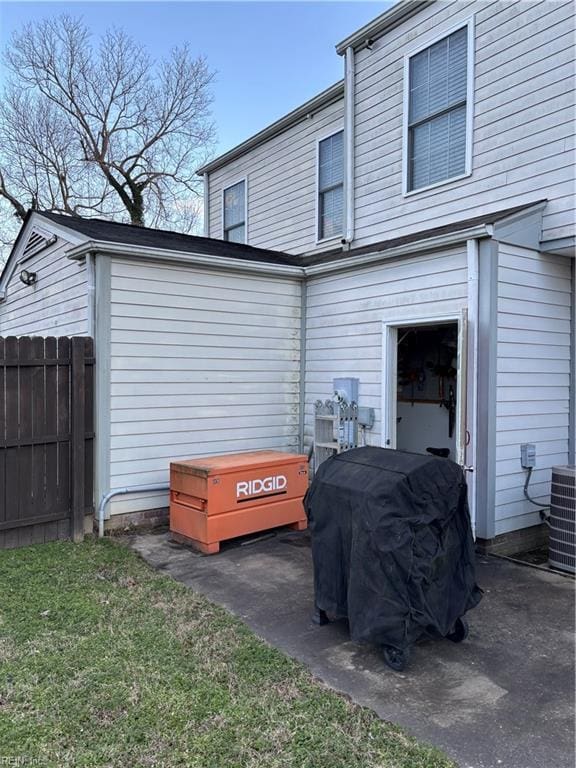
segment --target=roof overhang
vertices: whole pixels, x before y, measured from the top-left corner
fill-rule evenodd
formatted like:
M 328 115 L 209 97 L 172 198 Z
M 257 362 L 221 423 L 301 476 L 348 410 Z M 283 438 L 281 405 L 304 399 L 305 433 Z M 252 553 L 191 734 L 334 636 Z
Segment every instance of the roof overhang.
M 336 45 L 336 50 L 339 55 L 343 55 L 347 48 L 351 47 L 355 50 L 367 46 L 373 40 L 384 34 L 437 0 L 401 0 L 387 11 L 353 33 Z
M 182 264 L 190 266 L 198 266 L 211 269 L 264 274 L 295 279 L 303 279 L 305 275 L 302 267 L 289 265 L 264 262 L 187 252 L 150 247 L 137 246 L 129 244 L 90 240 L 68 251 L 67 258 L 74 260 L 83 260 L 87 254 L 96 255 L 100 254 L 140 260 L 149 260 Z
M 470 239 L 488 238 L 493 236 L 493 224 L 482 224 L 474 227 L 406 243 L 402 245 L 384 250 L 378 249 L 360 256 L 356 255 L 345 256 L 341 254 L 325 262 L 316 264 L 286 265 L 212 256 L 153 248 L 145 248 L 100 241 L 88 241 L 70 250 L 66 256 L 73 260 L 83 260 L 87 254 L 96 255 L 106 255 L 137 260 L 161 261 L 211 269 L 266 275 L 296 280 L 302 280 L 320 275 L 353 270 L 399 258 L 456 246 Z
M 322 263 L 305 266 L 305 273 L 307 277 L 357 269 L 368 266 L 372 266 L 382 262 L 408 256 L 416 256 L 424 252 L 429 252 L 456 246 L 468 240 L 488 238 L 492 237 L 494 231 L 491 224 L 483 224 L 477 226 L 433 237 L 425 238 L 382 250 L 378 250 L 358 256 L 353 255 L 346 257 L 342 257 Z
M 540 200 L 514 209 L 486 216 L 484 221 L 479 218 L 471 220 L 468 226 L 455 224 L 427 236 L 425 232 L 407 236 L 404 242 L 390 241 L 362 247 L 361 252 L 345 251 L 312 254 L 307 256 L 294 256 L 294 264 L 279 264 L 270 262 L 219 256 L 104 241 L 90 240 L 68 250 L 67 257 L 74 260 L 81 260 L 88 254 L 101 254 L 138 260 L 163 261 L 211 269 L 267 275 L 295 280 L 302 280 L 320 275 L 354 270 L 391 260 L 458 246 L 468 240 L 490 238 L 539 251 L 542 215 L 548 201 Z
M 201 176 L 217 169 L 276 136 L 297 123 L 309 118 L 316 112 L 342 99 L 344 95 L 344 80 L 341 80 L 251 137 L 222 155 L 199 168 L 196 174 Z
M 21 255 L 27 241 L 27 235 L 35 225 L 43 224 L 46 232 L 55 233 L 72 246 L 65 252 L 68 259 L 81 261 L 88 255 L 106 255 L 140 261 L 144 260 L 200 267 L 205 269 L 264 275 L 292 280 L 301 280 L 325 274 L 351 271 L 387 261 L 458 246 L 468 240 L 490 238 L 537 250 L 543 250 L 540 241 L 542 217 L 547 201 L 542 200 L 512 209 L 463 222 L 444 226 L 435 232 L 422 232 L 392 241 L 385 241 L 353 250 L 293 256 L 293 263 L 283 264 L 271 261 L 232 257 L 124 243 L 93 239 L 51 221 L 47 227 L 47 220 L 34 213 L 27 217 L 0 279 L 0 302 L 5 297 L 7 284 L 22 260 Z

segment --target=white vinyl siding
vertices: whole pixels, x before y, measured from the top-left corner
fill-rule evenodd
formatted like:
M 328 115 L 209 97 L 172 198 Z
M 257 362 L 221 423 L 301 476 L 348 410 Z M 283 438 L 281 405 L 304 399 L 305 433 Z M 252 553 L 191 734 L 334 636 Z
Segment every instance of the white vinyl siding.
M 523 489 L 526 473 L 520 466 L 520 445 L 525 442 L 536 444 L 536 467 L 532 474 L 530 494 L 545 506 L 549 501 L 551 468 L 568 462 L 570 372 L 574 370 L 570 360 L 570 314 L 574 288 L 571 284 L 570 260 L 500 243 L 499 250 L 498 283 L 497 408 L 496 425 L 496 494 L 495 505 L 496 535 L 541 523 L 538 509 L 524 498 Z
M 7 300 L 0 303 L 0 336 L 17 335 L 62 336 L 83 335 L 87 334 L 87 306 L 86 269 L 84 264 L 66 259 L 66 252 L 72 245 L 60 237 L 56 243 L 26 260 L 14 273 L 7 287 Z M 24 269 L 37 273 L 37 282 L 32 286 L 26 286 L 19 279 L 20 272 Z
M 376 421 L 373 429 L 366 433 L 370 445 L 381 445 L 381 407 L 383 370 L 382 349 L 382 321 L 395 322 L 406 316 L 457 314 L 467 303 L 467 262 L 465 250 L 461 248 L 442 253 L 425 255 L 396 260 L 352 272 L 310 279 L 307 288 L 306 387 L 306 438 L 309 445 L 313 432 L 313 403 L 331 397 L 333 377 L 359 377 L 359 401 L 361 405 L 376 408 Z
M 468 82 L 467 73 L 468 43 L 468 27 L 465 26 L 409 58 L 408 71 L 408 191 L 416 190 L 463 175 L 466 169 L 466 127 Z
M 168 481 L 169 461 L 204 455 L 262 449 L 298 451 L 301 284 L 288 280 L 115 259 L 111 262 L 111 325 L 110 478 L 111 488 Z M 167 493 L 123 498 L 111 504 L 112 515 L 168 506 Z
M 318 240 L 321 240 L 341 235 L 343 230 L 344 206 L 343 176 L 344 172 L 344 157 L 343 130 L 320 141 L 318 145 Z
M 372 50 L 360 50 L 356 55 L 355 134 L 355 246 L 359 246 L 542 199 L 548 199 L 543 222 L 543 241 L 574 236 L 574 43 L 574 4 L 569 0 L 510 2 L 475 2 L 464 1 L 433 3 L 373 43 Z M 444 30 L 465 23 L 474 13 L 474 108 L 471 176 L 403 197 L 404 55 L 436 38 Z
M 247 219 L 246 202 L 246 183 L 244 179 L 223 190 L 223 200 L 224 240 L 239 243 L 247 243 L 246 234 Z
M 333 247 L 334 243 L 317 246 L 317 145 L 318 139 L 342 129 L 344 101 L 340 100 L 311 114 L 308 118 L 269 140 L 225 166 L 210 173 L 209 179 L 210 195 L 210 237 L 221 238 L 223 232 L 221 199 L 222 189 L 232 184 L 242 177 L 247 177 L 250 245 L 293 253 L 299 253 Z

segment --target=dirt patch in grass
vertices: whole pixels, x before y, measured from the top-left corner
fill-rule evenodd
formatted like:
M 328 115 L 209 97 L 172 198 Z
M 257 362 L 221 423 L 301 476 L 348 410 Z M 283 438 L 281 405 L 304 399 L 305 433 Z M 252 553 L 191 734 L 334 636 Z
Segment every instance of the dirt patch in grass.
M 167 577 L 155 573 L 132 552 L 114 541 L 87 541 L 80 545 L 62 542 L 0 553 L 0 759 L 21 759 L 19 764 L 45 767 L 260 768 L 444 768 L 454 765 L 436 750 L 418 744 L 399 729 L 379 720 L 371 711 L 358 706 L 314 680 L 306 668 L 266 644 L 229 613 Z

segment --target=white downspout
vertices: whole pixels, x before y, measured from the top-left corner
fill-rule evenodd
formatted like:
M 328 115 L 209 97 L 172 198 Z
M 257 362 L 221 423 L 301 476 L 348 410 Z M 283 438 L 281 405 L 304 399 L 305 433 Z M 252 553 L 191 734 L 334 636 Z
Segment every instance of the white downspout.
M 203 175 L 203 233 L 204 237 L 210 237 L 210 220 L 209 222 L 210 214 L 209 189 L 209 175 L 206 171 Z
M 345 88 L 344 111 L 345 159 L 345 177 L 344 181 L 345 197 L 345 234 L 341 244 L 349 246 L 354 239 L 355 229 L 354 202 L 354 171 L 355 123 L 354 115 L 355 101 L 355 53 L 353 47 L 347 47 L 345 54 Z
M 94 255 L 91 253 L 87 253 L 85 262 L 86 266 L 87 290 L 87 336 L 94 339 L 95 333 L 95 272 Z
M 478 337 L 479 315 L 479 240 L 470 238 L 467 242 L 467 281 L 468 285 L 467 296 L 469 338 L 468 343 L 468 359 L 467 382 L 468 386 L 467 401 L 467 412 L 466 416 L 469 436 L 469 443 L 465 448 L 465 464 L 474 468 L 472 472 L 467 473 L 467 481 L 469 488 L 469 501 L 474 538 L 475 534 L 477 511 L 476 495 L 477 485 L 477 465 L 478 409 L 477 405 L 478 391 Z

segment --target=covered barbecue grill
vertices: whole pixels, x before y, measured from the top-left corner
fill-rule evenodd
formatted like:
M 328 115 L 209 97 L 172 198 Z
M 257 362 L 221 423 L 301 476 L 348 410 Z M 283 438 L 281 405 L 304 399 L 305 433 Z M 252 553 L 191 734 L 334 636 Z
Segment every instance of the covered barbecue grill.
M 363 447 L 336 455 L 321 464 L 305 499 L 305 505 L 312 537 L 317 623 L 325 623 L 329 618 L 348 618 L 352 639 L 383 645 L 386 662 L 395 669 L 403 669 L 410 648 L 424 633 L 440 636 L 459 642 L 467 636 L 466 612 L 477 605 L 482 596 L 475 580 L 474 550 L 463 470 L 449 459 L 381 448 Z

